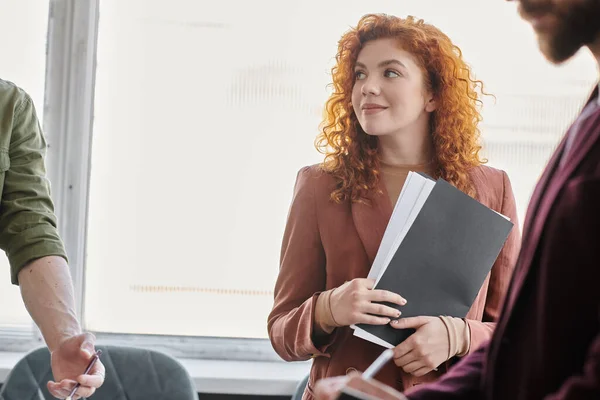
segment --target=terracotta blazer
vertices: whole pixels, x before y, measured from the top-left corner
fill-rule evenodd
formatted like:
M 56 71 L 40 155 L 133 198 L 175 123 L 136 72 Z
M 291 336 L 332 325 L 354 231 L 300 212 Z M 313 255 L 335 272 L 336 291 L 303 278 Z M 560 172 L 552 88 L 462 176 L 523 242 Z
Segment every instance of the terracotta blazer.
M 318 379 L 345 374 L 355 370 L 364 371 L 381 352 L 381 347 L 354 336 L 350 327 L 338 328 L 318 344 L 313 341 L 313 325 L 316 300 L 320 292 L 340 286 L 346 281 L 367 276 L 394 208 L 382 183 L 383 194 L 372 196 L 371 205 L 349 202 L 337 204 L 330 200 L 330 194 L 335 186 L 334 178 L 315 165 L 301 169 L 298 174 L 282 244 L 279 275 L 275 287 L 274 306 L 268 318 L 268 333 L 274 349 L 286 361 L 297 361 L 314 359 L 307 388 L 302 400 L 313 400 L 312 388 Z M 490 338 L 513 270 L 520 246 L 520 239 L 515 202 L 510 182 L 505 172 L 486 166 L 472 168 L 470 175 L 477 192 L 476 199 L 485 205 L 509 217 L 515 224 L 506 243 L 484 283 L 467 316 L 471 337 L 470 352 L 475 351 L 481 343 Z M 404 390 L 421 383 L 435 380 L 446 371 L 450 363 L 441 366 L 437 371 L 418 378 L 405 373 L 390 362 L 377 374 L 377 379 L 399 390 Z

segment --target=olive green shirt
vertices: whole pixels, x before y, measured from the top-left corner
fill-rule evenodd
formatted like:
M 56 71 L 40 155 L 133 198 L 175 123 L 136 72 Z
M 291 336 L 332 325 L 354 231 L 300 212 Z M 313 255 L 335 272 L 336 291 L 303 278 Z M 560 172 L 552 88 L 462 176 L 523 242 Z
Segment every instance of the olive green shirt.
M 0 248 L 6 252 L 11 268 L 11 282 L 18 285 L 18 273 L 28 263 L 39 258 L 53 255 L 67 258 L 64 246 L 57 230 L 57 223 L 50 191 L 50 184 L 46 177 L 45 162 L 46 143 L 30 96 L 12 83 L 0 79 Z

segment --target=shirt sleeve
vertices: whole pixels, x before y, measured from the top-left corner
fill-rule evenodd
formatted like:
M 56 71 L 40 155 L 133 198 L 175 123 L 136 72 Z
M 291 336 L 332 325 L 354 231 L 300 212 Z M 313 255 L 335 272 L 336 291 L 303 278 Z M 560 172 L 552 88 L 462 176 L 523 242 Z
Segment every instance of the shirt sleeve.
M 0 248 L 6 252 L 11 267 L 11 282 L 18 285 L 18 272 L 30 262 L 41 257 L 53 255 L 67 258 L 63 243 L 57 229 L 57 223 L 50 191 L 50 184 L 46 177 L 45 160 L 46 144 L 32 100 L 25 94 L 15 103 L 9 149 L 0 149 L 0 187 L 2 191 L 0 203 Z

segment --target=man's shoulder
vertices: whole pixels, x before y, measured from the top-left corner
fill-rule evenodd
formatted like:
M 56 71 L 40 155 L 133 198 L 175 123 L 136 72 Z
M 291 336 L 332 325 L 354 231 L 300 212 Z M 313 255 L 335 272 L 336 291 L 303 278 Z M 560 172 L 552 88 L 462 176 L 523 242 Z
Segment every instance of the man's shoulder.
M 0 79 L 0 112 L 2 112 L 8 107 L 13 107 L 29 99 L 28 95 L 23 89 L 12 82 L 6 80 Z
M 25 90 L 10 81 L 0 79 L 0 121 L 3 122 L 0 126 L 0 150 L 6 151 L 7 149 L 11 148 L 15 135 L 22 135 L 25 130 L 29 134 L 33 130 L 37 130 L 38 127 L 30 124 L 37 124 L 37 118 L 32 100 Z

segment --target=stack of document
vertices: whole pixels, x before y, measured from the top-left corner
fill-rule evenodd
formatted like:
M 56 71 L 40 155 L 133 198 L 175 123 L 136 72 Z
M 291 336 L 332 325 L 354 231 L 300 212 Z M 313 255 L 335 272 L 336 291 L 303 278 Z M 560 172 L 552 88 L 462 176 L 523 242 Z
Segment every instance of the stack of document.
M 390 219 L 368 277 L 376 280 L 375 288 L 398 293 L 407 300 L 406 306 L 384 303 L 401 311 L 402 317 L 443 315 L 458 317 L 465 317 L 492 267 L 513 226 L 508 218 L 488 208 L 442 179 L 435 181 L 424 174 L 409 172 Z M 395 347 L 413 333 L 413 329 L 395 329 L 388 325 L 375 325 L 359 324 L 353 325 L 354 335 L 388 348 Z

